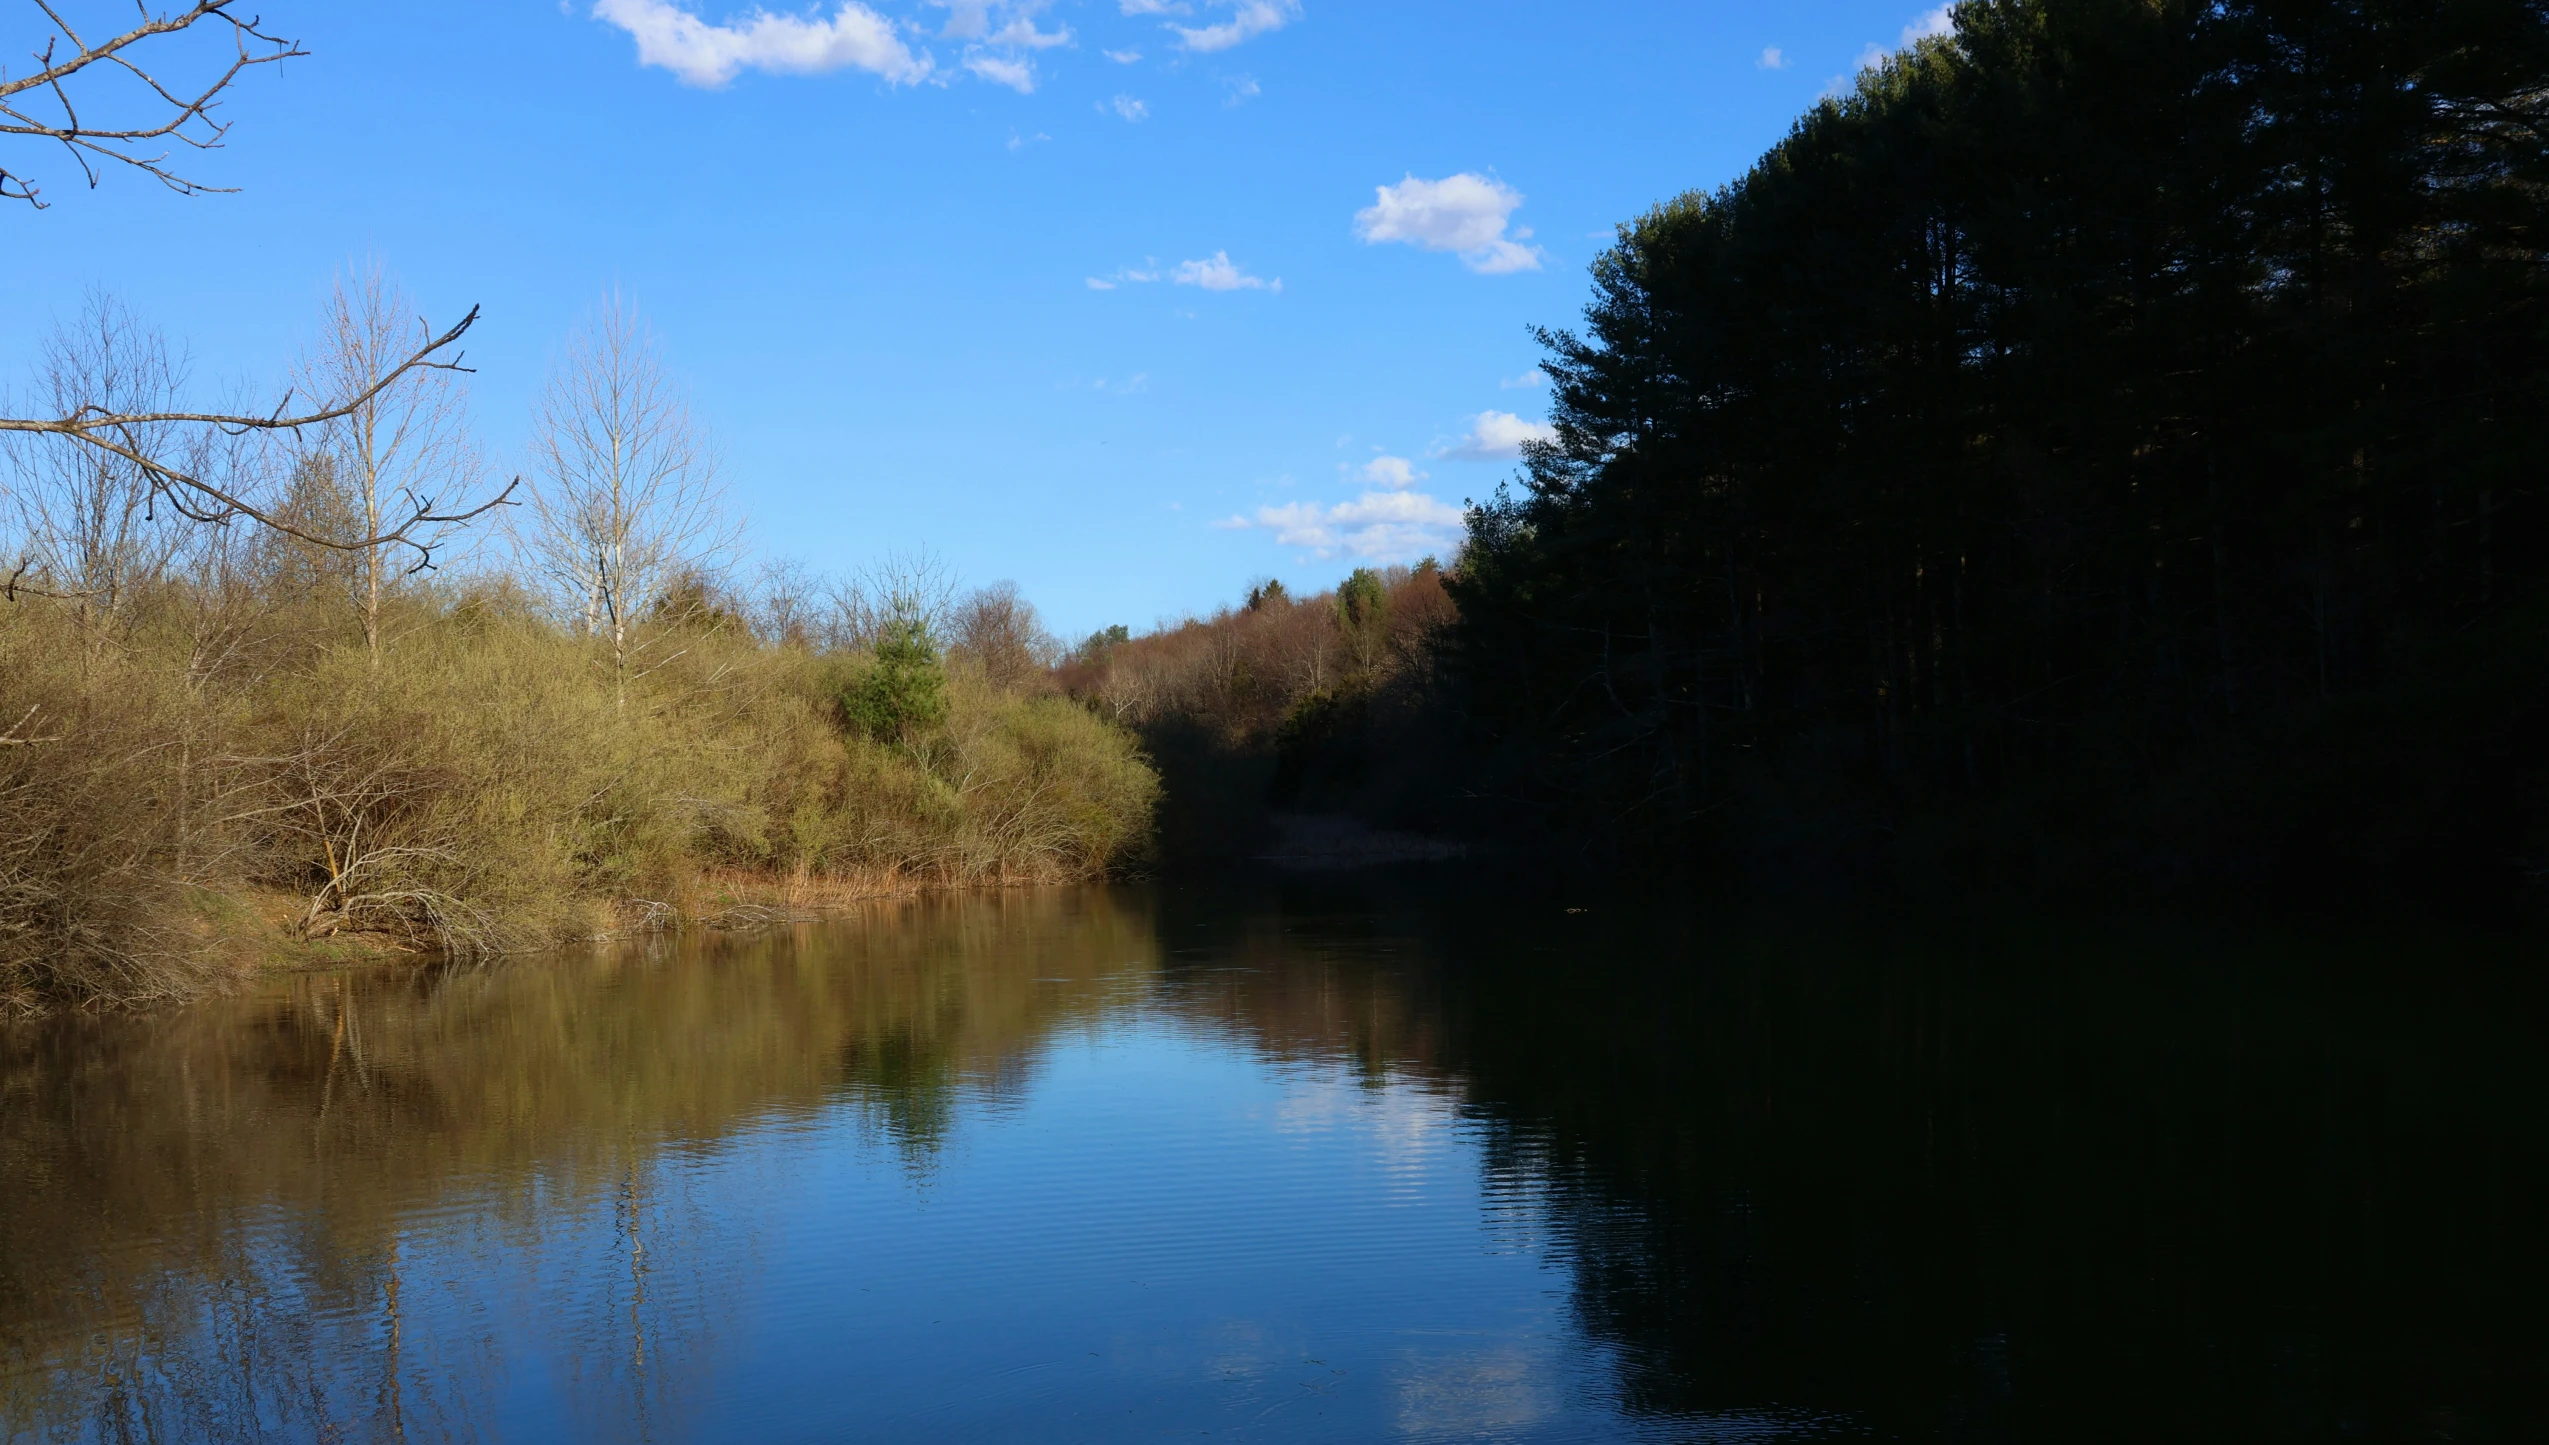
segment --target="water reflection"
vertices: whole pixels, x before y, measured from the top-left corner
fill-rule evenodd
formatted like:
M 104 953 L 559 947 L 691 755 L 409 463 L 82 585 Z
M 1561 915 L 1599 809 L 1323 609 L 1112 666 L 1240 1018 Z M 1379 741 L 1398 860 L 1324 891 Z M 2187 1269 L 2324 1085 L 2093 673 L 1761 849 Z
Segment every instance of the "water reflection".
M 868 1438 L 1115 1439 L 1167 1430 L 1272 1439 L 1733 1439 L 1866 1434 L 1945 1438 L 2497 1438 L 2548 1430 L 2546 1067 L 2534 993 L 2481 951 L 1765 915 L 1746 920 L 1330 883 L 1284 891 L 1016 893 L 910 905 L 824 928 L 483 968 L 298 977 L 253 998 L 144 1018 L 66 1018 L 0 1032 L 0 1421 L 12 1436 L 67 1439 Z

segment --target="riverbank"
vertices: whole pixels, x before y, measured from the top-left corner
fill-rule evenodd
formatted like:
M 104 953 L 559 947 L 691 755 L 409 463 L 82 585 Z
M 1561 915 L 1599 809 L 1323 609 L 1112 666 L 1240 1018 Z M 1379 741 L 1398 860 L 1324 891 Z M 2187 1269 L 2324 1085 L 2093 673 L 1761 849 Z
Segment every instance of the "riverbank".
M 1001 671 L 978 651 L 926 642 L 881 665 L 873 641 L 821 647 L 798 636 L 769 640 L 705 588 L 648 618 L 619 655 L 502 581 L 411 589 L 395 599 L 377 650 L 349 636 L 324 589 L 285 587 L 271 566 L 257 587 L 171 582 L 115 601 L 20 599 L 0 621 L 0 1002 L 7 1011 L 168 1001 L 222 989 L 265 969 L 383 952 L 477 956 L 941 887 L 1074 881 L 1102 876 L 1147 856 L 1157 781 L 1130 734 L 1044 687 L 1040 669 Z

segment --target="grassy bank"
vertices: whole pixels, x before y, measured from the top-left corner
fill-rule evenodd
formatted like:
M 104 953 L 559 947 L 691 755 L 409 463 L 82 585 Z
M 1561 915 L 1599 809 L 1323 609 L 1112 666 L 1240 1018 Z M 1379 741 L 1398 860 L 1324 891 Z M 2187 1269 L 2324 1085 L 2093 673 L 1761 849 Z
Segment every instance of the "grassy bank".
M 143 1002 L 212 990 L 275 955 L 358 946 L 482 954 L 916 887 L 1061 881 L 1101 874 L 1143 856 L 1157 783 L 1130 735 L 1053 691 L 1045 673 L 982 646 L 941 648 L 927 624 L 819 645 L 800 629 L 759 627 L 706 587 L 673 594 L 635 629 L 634 665 L 618 666 L 601 642 L 503 579 L 407 588 L 384 604 L 375 653 L 327 585 L 295 585 L 289 554 L 129 589 L 111 600 L 20 597 L 0 613 L 0 1007 Z

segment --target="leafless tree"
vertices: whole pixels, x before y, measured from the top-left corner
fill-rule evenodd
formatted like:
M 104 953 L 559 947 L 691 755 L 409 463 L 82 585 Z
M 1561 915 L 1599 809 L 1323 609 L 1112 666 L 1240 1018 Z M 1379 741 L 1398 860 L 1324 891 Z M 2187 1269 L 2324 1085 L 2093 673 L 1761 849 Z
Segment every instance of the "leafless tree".
M 22 549 L 21 565 L 51 594 L 76 600 L 83 618 L 110 623 L 122 616 L 134 587 L 158 575 L 179 543 L 176 518 L 153 506 L 157 494 L 147 473 L 121 457 L 56 439 L 12 436 L 7 451 L 13 519 Z M 182 382 L 183 366 L 162 337 L 109 295 L 92 292 L 77 319 L 58 328 L 41 353 L 39 383 L 47 404 L 65 413 L 91 408 L 130 413 L 166 409 Z M 164 425 L 135 429 L 137 441 L 162 454 L 170 445 Z M 209 438 L 188 438 L 199 452 Z
M 31 52 L 34 67 L 13 76 L 0 67 L 0 137 L 57 144 L 65 150 L 93 188 L 99 182 L 101 165 L 131 167 L 182 194 L 226 190 L 192 180 L 171 166 L 175 147 L 209 151 L 221 147 L 229 126 L 213 117 L 224 93 L 246 70 L 307 55 L 295 42 L 267 33 L 258 18 L 235 15 L 236 0 L 202 0 L 184 9 L 135 6 L 135 24 L 116 33 L 78 28 L 62 12 L 74 8 L 64 0 L 31 0 L 46 22 L 41 46 Z M 213 31 L 230 42 L 213 60 L 208 79 L 162 81 L 156 57 L 169 56 L 187 32 Z M 0 199 L 24 201 L 43 209 L 42 190 L 23 172 L 0 168 Z M 98 103 L 93 87 L 103 84 L 124 93 L 103 98 L 103 104 L 132 108 L 112 120 L 97 120 L 76 93 Z
M 934 641 L 948 637 L 959 585 L 953 568 L 943 559 L 925 549 L 892 552 L 833 584 L 829 592 L 830 614 L 826 624 L 826 645 L 845 648 L 868 647 L 891 628 L 916 625 Z
M 755 633 L 765 641 L 782 645 L 811 646 L 818 626 L 822 584 L 814 572 L 803 563 L 789 557 L 766 560 L 755 572 L 750 599 L 750 614 Z
M 228 439 L 281 438 L 339 421 L 419 372 L 465 372 L 456 344 L 479 317 L 476 307 L 456 325 L 432 337 L 350 391 L 316 399 L 309 410 L 293 412 L 294 392 L 266 414 L 191 411 L 167 407 L 125 410 L 89 402 L 67 408 L 51 419 L 0 416 L 0 437 L 59 438 L 130 466 L 147 482 L 155 507 L 164 504 L 185 520 L 222 524 L 241 517 L 319 548 L 351 552 L 400 546 L 415 554 L 410 571 L 430 564 L 440 531 L 509 504 L 519 482 L 477 505 L 459 510 L 444 509 L 437 493 L 403 494 L 375 531 L 362 535 L 333 533 L 296 522 L 285 510 L 255 500 L 231 479 L 200 464 L 220 449 L 202 444 L 207 436 Z
M 573 334 L 537 405 L 530 446 L 544 479 L 535 491 L 529 548 L 587 629 L 607 642 L 621 702 L 642 642 L 633 631 L 671 585 L 714 565 L 734 549 L 738 534 L 723 510 L 715 454 L 661 357 L 659 341 L 632 306 L 615 294 Z
M 326 454 L 352 515 L 350 531 L 377 539 L 407 512 L 400 500 L 437 489 L 474 490 L 480 477 L 479 458 L 468 427 L 466 401 L 454 370 L 430 367 L 407 370 L 384 388 L 368 384 L 395 369 L 415 341 L 425 340 L 423 322 L 412 320 L 408 300 L 376 261 L 339 276 L 328 303 L 319 339 L 301 366 L 302 388 L 311 395 L 361 397 L 334 419 L 299 435 L 302 446 Z M 381 656 L 381 603 L 394 566 L 390 541 L 377 541 L 356 551 L 355 604 L 373 666 Z M 411 536 L 427 552 L 441 539 L 430 521 Z
M 995 686 L 1009 691 L 1026 686 L 1052 666 L 1062 650 L 1059 644 L 1042 626 L 1034 607 L 1022 595 L 1014 582 L 1001 581 L 974 591 L 957 604 L 951 616 L 950 637 L 953 648 Z

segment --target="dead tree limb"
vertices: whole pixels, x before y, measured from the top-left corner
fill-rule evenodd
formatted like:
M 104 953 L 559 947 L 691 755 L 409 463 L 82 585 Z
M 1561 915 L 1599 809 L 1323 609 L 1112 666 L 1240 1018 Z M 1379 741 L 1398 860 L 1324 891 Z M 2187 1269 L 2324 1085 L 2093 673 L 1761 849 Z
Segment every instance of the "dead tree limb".
M 237 0 L 200 0 L 187 9 L 154 11 L 137 2 L 138 24 L 121 33 L 92 40 L 81 34 L 50 0 L 29 0 L 44 15 L 52 32 L 32 55 L 36 68 L 15 77 L 0 69 L 0 136 L 58 143 L 76 163 L 92 189 L 100 182 L 100 166 L 130 166 L 182 195 L 230 190 L 193 180 L 171 166 L 175 146 L 200 151 L 221 148 L 230 125 L 213 117 L 223 94 L 249 69 L 307 55 L 296 42 L 263 31 L 260 18 L 231 14 Z M 154 42 L 198 27 L 226 27 L 234 46 L 219 73 L 202 85 L 165 83 L 139 53 Z M 137 84 L 148 114 L 130 120 L 92 121 L 72 95 L 92 71 L 119 73 Z M 43 209 L 42 188 L 23 173 L 0 168 L 0 200 L 18 200 Z

